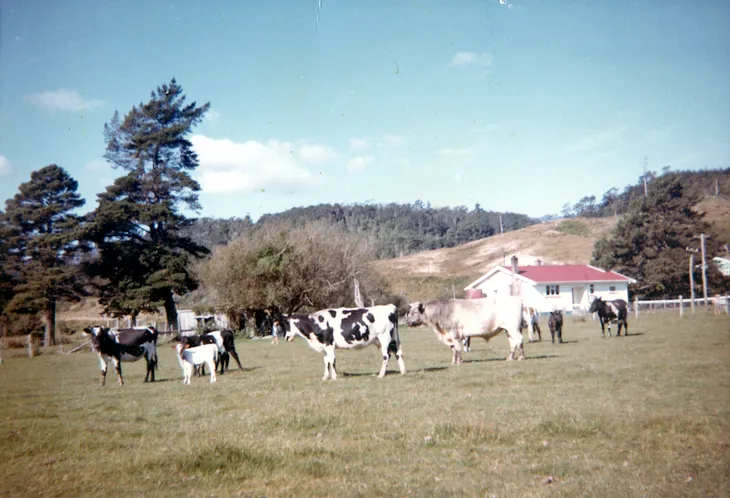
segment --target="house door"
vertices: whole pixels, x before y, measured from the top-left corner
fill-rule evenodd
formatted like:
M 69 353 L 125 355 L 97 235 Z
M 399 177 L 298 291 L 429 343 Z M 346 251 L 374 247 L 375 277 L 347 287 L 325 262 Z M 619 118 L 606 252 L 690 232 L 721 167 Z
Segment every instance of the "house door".
M 582 303 L 585 291 L 585 287 L 579 286 L 573 286 L 572 289 L 572 299 L 573 309 L 577 308 L 581 309 L 581 303 Z

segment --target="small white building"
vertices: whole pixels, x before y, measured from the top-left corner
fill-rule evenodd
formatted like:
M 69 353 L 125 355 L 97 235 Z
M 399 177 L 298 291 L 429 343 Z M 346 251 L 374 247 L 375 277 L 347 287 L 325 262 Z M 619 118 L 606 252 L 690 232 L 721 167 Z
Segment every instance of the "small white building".
M 721 257 L 714 257 L 713 262 L 724 276 L 730 276 L 730 259 L 725 258 Z
M 623 299 L 629 303 L 628 285 L 636 280 L 612 271 L 603 270 L 589 265 L 545 265 L 539 264 L 535 266 L 517 266 L 515 281 L 518 295 L 522 296 L 526 303 L 544 313 L 558 309 L 566 311 L 587 311 L 594 296 L 599 296 L 605 299 Z M 493 268 L 465 288 L 466 291 L 480 289 L 485 296 L 498 294 L 509 295 L 511 290 L 513 270 L 501 265 Z

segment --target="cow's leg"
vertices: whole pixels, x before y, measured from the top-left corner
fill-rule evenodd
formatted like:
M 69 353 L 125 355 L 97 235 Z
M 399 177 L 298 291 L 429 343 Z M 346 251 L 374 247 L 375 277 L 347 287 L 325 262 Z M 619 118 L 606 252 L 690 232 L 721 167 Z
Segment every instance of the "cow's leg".
M 123 377 L 122 375 L 121 358 L 119 358 L 113 357 L 112 360 L 115 366 L 116 371 L 118 376 L 118 380 L 120 385 L 124 385 Z
M 396 357 L 399 367 L 399 368 L 401 374 L 405 374 L 406 373 L 406 369 L 403 357 L 402 346 L 398 345 L 396 353 Z
M 536 321 L 534 324 L 534 328 L 537 332 L 538 336 L 538 339 L 541 343 L 542 339 L 541 334 L 541 329 L 538 323 Z
M 624 332 L 625 336 L 628 336 L 628 322 L 626 318 L 625 318 L 623 322 L 624 326 Z
M 214 361 L 208 361 L 208 366 L 211 372 L 210 377 L 210 383 L 215 383 L 217 379 L 216 376 L 216 367 L 214 363 Z
M 463 337 L 459 328 L 452 329 L 450 334 L 453 354 L 452 357 L 452 364 L 461 364 L 463 360 L 462 359 L 462 344 Z
M 236 351 L 234 350 L 230 350 L 229 353 L 236 361 L 240 370 L 243 370 L 243 368 L 238 355 Z
M 101 371 L 100 380 L 100 385 L 103 386 L 105 385 L 106 376 L 108 367 L 108 363 L 106 359 L 105 359 L 100 355 L 99 355 Z
M 558 343 L 563 343 L 562 336 L 562 325 L 557 328 Z
M 326 380 L 330 378 L 335 381 L 337 376 L 335 366 L 335 345 L 329 345 L 325 346 L 324 357 L 325 368 L 325 372 L 322 380 Z
M 380 342 L 380 346 L 383 362 L 380 370 L 377 378 L 383 378 L 385 375 L 390 354 L 391 344 L 387 343 Z M 394 347 L 394 342 L 393 345 Z

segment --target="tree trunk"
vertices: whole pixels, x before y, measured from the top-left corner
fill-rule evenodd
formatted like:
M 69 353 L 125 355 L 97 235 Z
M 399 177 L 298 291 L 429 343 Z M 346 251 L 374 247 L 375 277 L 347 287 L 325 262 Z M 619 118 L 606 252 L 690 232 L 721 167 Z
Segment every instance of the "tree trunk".
M 135 327 L 137 326 L 137 313 L 130 315 L 130 327 L 134 328 Z
M 172 290 L 170 290 L 165 297 L 164 305 L 168 327 L 172 332 L 178 332 L 178 326 L 177 319 L 178 317 L 176 307 L 173 296 Z
M 55 314 L 56 308 L 56 304 L 55 300 L 52 300 L 45 309 L 44 314 L 45 329 L 44 342 L 44 347 L 56 346 Z

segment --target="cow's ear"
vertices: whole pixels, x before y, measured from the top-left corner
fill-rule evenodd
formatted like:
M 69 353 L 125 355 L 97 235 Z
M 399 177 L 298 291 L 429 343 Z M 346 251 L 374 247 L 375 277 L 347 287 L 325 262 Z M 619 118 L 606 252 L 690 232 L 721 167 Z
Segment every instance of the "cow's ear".
M 422 302 L 418 302 L 418 309 L 419 313 L 423 313 L 425 310 L 425 309 Z

